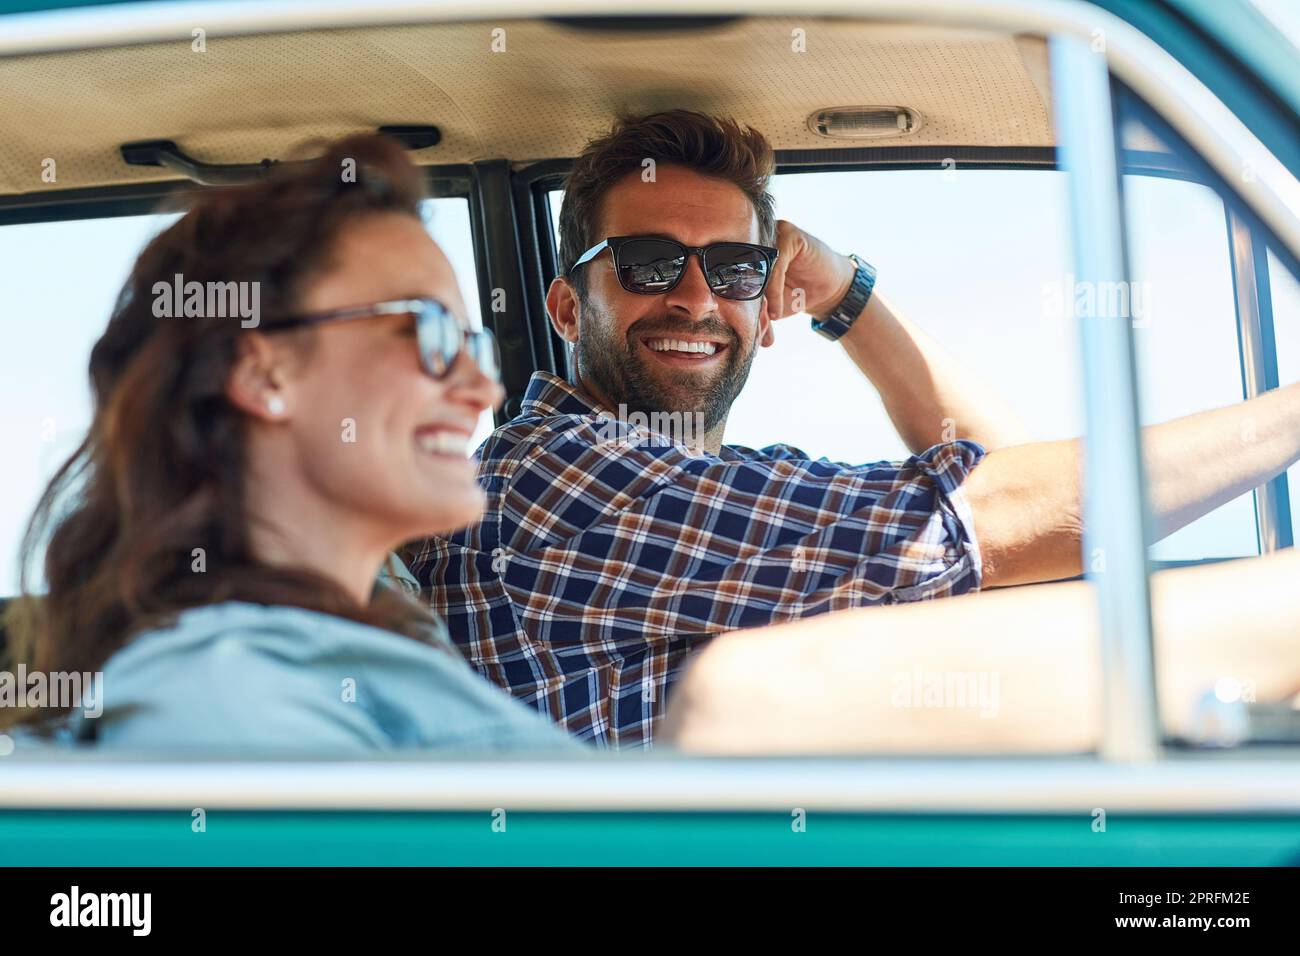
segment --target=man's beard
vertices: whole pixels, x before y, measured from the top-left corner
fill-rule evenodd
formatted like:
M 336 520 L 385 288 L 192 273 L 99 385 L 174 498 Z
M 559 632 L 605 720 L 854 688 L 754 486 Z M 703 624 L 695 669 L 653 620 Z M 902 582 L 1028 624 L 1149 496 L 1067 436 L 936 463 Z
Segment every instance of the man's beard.
M 628 412 L 701 414 L 705 431 L 710 431 L 725 419 L 732 404 L 747 380 L 755 349 L 741 355 L 740 341 L 732 329 L 716 316 L 691 322 L 669 318 L 639 320 L 620 338 L 610 315 L 602 314 L 583 322 L 576 349 L 579 376 L 597 388 L 608 401 L 625 405 Z M 679 374 L 667 367 L 653 370 L 648 366 L 649 358 L 640 351 L 640 340 L 647 335 L 666 337 L 708 335 L 726 342 L 722 365 L 706 381 L 701 373 L 683 369 Z M 667 385 L 674 375 L 680 376 L 679 381 Z

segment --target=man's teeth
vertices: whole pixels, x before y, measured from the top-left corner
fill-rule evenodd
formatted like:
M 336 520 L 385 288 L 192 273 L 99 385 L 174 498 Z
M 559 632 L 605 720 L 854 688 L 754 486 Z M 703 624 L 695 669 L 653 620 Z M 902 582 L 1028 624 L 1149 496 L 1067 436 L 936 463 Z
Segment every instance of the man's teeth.
M 654 351 L 672 351 L 692 353 L 702 353 L 706 355 L 713 355 L 718 347 L 712 342 L 689 342 L 681 340 L 658 339 L 647 341 L 648 346 Z
M 420 433 L 417 438 L 420 447 L 424 452 L 443 454 L 468 455 L 468 437 L 459 433 L 448 431 L 429 431 Z

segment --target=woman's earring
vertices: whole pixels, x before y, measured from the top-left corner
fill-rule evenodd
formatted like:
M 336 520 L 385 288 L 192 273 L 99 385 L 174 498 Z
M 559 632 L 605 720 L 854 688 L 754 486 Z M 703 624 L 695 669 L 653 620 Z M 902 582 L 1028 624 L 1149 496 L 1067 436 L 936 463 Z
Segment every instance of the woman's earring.
M 273 395 L 266 401 L 266 406 L 269 413 L 273 416 L 277 417 L 283 414 L 285 410 L 285 404 L 283 398 L 278 395 Z

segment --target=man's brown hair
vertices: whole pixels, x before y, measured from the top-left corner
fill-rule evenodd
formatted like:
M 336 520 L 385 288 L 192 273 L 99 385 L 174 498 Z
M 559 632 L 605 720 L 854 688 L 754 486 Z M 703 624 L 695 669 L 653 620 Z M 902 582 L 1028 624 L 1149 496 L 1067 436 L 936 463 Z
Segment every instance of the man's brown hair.
M 768 189 L 774 166 L 773 150 L 764 135 L 731 119 L 681 109 L 618 119 L 608 134 L 589 143 L 572 168 L 566 182 L 566 191 L 559 219 L 560 243 L 559 257 L 562 274 L 566 274 L 582 253 L 606 237 L 598 234 L 604 197 L 611 187 L 626 174 L 642 170 L 646 159 L 683 166 L 700 174 L 734 183 L 752 202 L 758 217 L 760 242 L 771 245 L 775 240 L 775 202 Z M 586 290 L 581 271 L 571 277 L 580 294 Z

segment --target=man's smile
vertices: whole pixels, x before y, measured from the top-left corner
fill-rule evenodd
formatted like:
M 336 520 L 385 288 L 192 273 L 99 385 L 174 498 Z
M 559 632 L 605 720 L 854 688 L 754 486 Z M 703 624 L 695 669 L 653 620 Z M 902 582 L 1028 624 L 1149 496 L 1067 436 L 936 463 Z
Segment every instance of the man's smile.
M 674 335 L 654 334 L 641 337 L 640 345 L 651 353 L 657 362 L 673 367 L 710 367 L 724 360 L 724 354 L 729 347 L 727 343 L 716 338 L 694 335 Z

